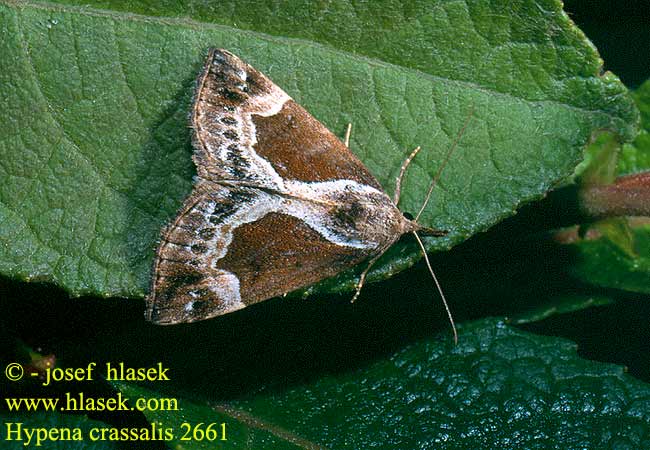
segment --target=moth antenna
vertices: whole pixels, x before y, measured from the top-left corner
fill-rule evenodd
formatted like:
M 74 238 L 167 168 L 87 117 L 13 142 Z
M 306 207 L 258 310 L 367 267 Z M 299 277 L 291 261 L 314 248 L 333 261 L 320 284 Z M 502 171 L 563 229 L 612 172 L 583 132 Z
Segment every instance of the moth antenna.
M 386 249 L 385 249 L 369 261 L 367 266 L 362 273 L 357 284 L 355 293 L 352 299 L 351 298 L 351 303 L 354 303 L 359 296 L 362 288 L 365 282 L 366 277 L 368 273 L 371 268 L 381 256 L 385 253 Z
M 344 142 L 345 146 L 348 148 L 349 148 L 349 144 L 351 133 L 352 127 L 352 123 L 348 123 L 348 124 L 345 135 Z
M 444 294 L 442 290 L 439 282 L 433 270 L 427 255 L 427 253 L 422 241 L 416 231 L 413 232 L 419 245 L 425 260 L 426 264 L 431 275 L 435 283 L 442 300 L 450 322 L 453 332 L 454 337 L 454 341 L 457 346 L 458 343 L 458 336 L 457 331 L 454 320 Z
M 439 167 L 437 172 L 434 177 L 429 187 L 427 194 L 423 203 L 418 213 L 415 217 L 414 221 L 417 222 L 421 215 L 425 209 L 431 197 L 433 189 L 439 180 L 443 170 L 446 166 L 449 161 L 468 125 L 473 115 L 474 111 L 474 107 L 472 107 L 470 113 L 467 117 L 462 127 L 459 131 L 450 149 L 447 153 L 442 163 Z
M 399 202 L 401 189 L 402 180 L 405 173 L 408 167 L 413 159 L 417 154 L 421 150 L 421 146 L 416 147 L 404 161 L 400 169 L 399 175 L 396 179 L 395 189 L 393 198 L 393 202 L 396 206 Z

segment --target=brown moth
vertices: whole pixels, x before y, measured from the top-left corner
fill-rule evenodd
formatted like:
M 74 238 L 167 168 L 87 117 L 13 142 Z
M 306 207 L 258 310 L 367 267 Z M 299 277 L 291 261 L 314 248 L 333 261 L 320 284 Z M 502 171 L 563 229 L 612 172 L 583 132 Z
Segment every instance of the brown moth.
M 173 221 L 163 232 L 154 263 L 151 290 L 147 300 L 146 319 L 159 324 L 172 324 L 202 320 L 235 311 L 252 304 L 307 286 L 370 259 L 368 267 L 404 234 L 419 231 L 433 236 L 445 233 L 420 226 L 417 222 L 425 204 L 414 221 L 406 218 L 397 207 L 402 175 L 419 149 L 414 150 L 402 166 L 392 200 L 348 147 L 268 78 L 226 50 L 212 49 L 198 79 L 191 115 L 195 164 L 198 175 L 192 192 Z M 360 278 L 355 299 L 363 284 L 367 269 Z

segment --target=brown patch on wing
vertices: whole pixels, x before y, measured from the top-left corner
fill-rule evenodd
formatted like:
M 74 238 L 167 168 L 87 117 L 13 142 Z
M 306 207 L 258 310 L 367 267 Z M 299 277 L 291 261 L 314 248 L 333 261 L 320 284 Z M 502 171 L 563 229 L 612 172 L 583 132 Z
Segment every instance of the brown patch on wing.
M 239 279 L 242 302 L 248 305 L 310 285 L 327 277 L 332 276 L 370 256 L 367 251 L 337 245 L 328 241 L 302 221 L 293 217 L 279 213 L 270 213 L 258 221 L 240 226 L 235 230 L 232 242 L 225 257 L 218 262 L 217 267 L 235 273 Z
M 380 189 L 380 185 L 355 155 L 331 132 L 308 112 L 294 101 L 289 99 L 284 105 L 281 111 L 274 115 L 266 117 L 258 115 L 252 116 L 257 132 L 257 143 L 254 147 L 258 154 L 268 160 L 283 178 L 304 181 L 324 181 L 340 179 L 348 179 Z

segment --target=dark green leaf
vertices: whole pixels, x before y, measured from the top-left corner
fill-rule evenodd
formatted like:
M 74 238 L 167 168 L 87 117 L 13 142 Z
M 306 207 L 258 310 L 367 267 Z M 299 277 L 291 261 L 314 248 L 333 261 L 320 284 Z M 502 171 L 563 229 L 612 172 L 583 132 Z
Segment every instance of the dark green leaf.
M 633 142 L 622 145 L 615 133 L 604 132 L 599 134 L 594 142 L 587 147 L 585 160 L 578 167 L 576 172 L 580 177 L 581 184 L 607 184 L 613 182 L 616 177 L 650 170 L 650 79 L 631 93 L 641 113 L 640 129 Z
M 641 112 L 641 129 L 633 142 L 629 144 L 624 145 L 622 151 L 619 163 L 619 173 L 624 174 L 650 170 L 650 80 L 648 80 L 632 93 L 638 107 Z
M 363 448 L 506 448 L 510 449 L 645 448 L 650 444 L 650 387 L 626 375 L 621 367 L 587 361 L 577 357 L 575 344 L 555 338 L 532 335 L 495 320 L 482 320 L 462 327 L 458 347 L 450 338 L 426 341 L 408 346 L 386 359 L 352 372 L 322 376 L 299 385 L 268 388 L 246 397 L 224 402 L 210 398 L 181 401 L 182 412 L 145 412 L 149 419 L 177 427 L 183 422 L 225 422 L 232 433 L 226 448 L 267 448 L 266 443 L 286 441 L 284 448 Z M 158 397 L 162 394 L 132 385 L 119 385 L 127 396 Z M 208 448 L 205 444 L 174 442 L 184 449 Z
M 641 130 L 633 142 L 622 147 L 613 134 L 603 134 L 588 148 L 587 157 L 580 170 L 581 208 L 591 215 L 647 215 L 650 192 L 647 174 L 641 173 L 650 171 L 650 80 L 644 83 L 633 95 L 641 114 Z M 643 217 L 607 219 L 558 232 L 556 238 L 571 249 L 575 257 L 569 270 L 583 281 L 600 286 L 617 288 L 635 292 L 650 293 L 650 221 Z M 626 176 L 614 181 L 617 174 Z
M 569 269 L 572 273 L 585 282 L 600 286 L 621 289 L 635 292 L 650 293 L 650 221 L 645 218 L 635 218 L 629 219 L 622 218 L 602 221 L 586 227 L 568 229 L 557 233 L 557 239 L 568 246 L 572 250 L 574 258 L 573 263 Z

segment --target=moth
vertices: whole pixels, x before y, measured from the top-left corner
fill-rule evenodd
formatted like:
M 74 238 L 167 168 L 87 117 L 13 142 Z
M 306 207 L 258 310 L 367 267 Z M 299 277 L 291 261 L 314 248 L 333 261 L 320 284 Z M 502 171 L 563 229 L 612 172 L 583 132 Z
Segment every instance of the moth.
M 446 232 L 420 226 L 418 220 L 431 194 L 437 175 L 415 220 L 408 218 L 398 209 L 402 176 L 420 148 L 415 149 L 402 165 L 393 198 L 389 197 L 375 178 L 348 148 L 350 127 L 344 143 L 264 75 L 225 49 L 211 49 L 197 82 L 190 118 L 197 175 L 193 190 L 172 222 L 163 230 L 155 258 L 150 293 L 147 298 L 146 319 L 159 324 L 173 324 L 203 320 L 235 311 L 250 305 L 312 284 L 368 260 L 367 268 L 360 277 L 353 300 L 359 295 L 370 266 L 405 233 L 413 233 L 427 256 L 417 232 L 438 237 Z

